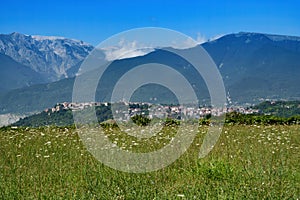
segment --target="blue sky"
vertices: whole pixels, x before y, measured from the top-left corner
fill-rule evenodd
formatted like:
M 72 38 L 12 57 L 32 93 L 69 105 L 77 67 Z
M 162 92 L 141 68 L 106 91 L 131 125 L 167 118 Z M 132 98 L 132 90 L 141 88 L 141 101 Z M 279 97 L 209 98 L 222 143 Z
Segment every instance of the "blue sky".
M 201 1 L 175 0 L 171 1 L 155 0 L 150 0 L 146 1 L 142 0 L 100 0 L 90 1 L 86 0 L 74 1 L 62 1 L 47 0 L 25 1 L 5 0 L 1 2 L 0 23 L 0 33 L 5 33 L 18 32 L 33 35 L 47 35 L 62 36 L 82 40 L 95 45 L 112 35 L 133 28 L 155 26 L 174 29 L 194 38 L 200 37 L 210 38 L 220 34 L 224 34 L 243 31 L 282 34 L 300 36 L 300 1 L 284 0 L 285 1 L 277 0 L 252 0 L 240 1 L 227 0 L 219 1 L 211 0 Z

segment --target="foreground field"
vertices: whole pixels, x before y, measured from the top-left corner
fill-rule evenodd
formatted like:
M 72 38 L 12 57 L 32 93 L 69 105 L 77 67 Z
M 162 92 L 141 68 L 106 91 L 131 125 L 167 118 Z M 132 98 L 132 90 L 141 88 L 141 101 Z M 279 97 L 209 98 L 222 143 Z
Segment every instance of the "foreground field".
M 300 125 L 286 126 L 241 126 L 225 126 L 219 140 L 212 152 L 202 160 L 197 158 L 202 136 L 208 128 L 204 126 L 199 129 L 199 137 L 195 139 L 188 151 L 173 164 L 161 170 L 149 173 L 137 174 L 120 172 L 105 166 L 92 157 L 83 145 L 74 128 L 63 128 L 53 127 L 16 129 L 6 128 L 0 130 L 0 199 L 300 199 Z

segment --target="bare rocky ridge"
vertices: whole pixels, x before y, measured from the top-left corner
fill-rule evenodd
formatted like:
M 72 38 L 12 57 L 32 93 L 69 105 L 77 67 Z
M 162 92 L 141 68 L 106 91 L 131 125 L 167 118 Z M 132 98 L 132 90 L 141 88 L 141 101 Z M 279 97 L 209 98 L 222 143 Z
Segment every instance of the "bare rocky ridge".
M 91 51 L 94 47 L 82 41 L 81 41 L 59 37 L 37 36 L 31 36 L 18 33 L 13 33 L 9 34 L 0 34 L 0 53 L 4 54 L 11 57 L 16 61 L 30 68 L 39 73 L 44 77 L 48 77 L 46 81 L 50 82 L 59 80 L 70 76 L 67 71 L 82 61 Z

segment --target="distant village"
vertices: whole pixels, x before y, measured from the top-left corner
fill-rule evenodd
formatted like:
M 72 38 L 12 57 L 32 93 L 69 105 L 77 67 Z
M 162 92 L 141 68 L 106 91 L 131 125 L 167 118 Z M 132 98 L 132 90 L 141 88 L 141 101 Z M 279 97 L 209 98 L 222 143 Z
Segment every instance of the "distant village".
M 244 114 L 252 114 L 257 113 L 260 111 L 255 109 L 242 107 L 243 106 L 229 107 L 220 108 L 206 107 L 200 107 L 196 108 L 191 106 L 165 105 L 147 103 L 135 102 L 120 102 L 111 104 L 107 102 L 99 102 L 79 103 L 75 103 L 65 102 L 63 103 L 58 103 L 52 108 L 45 109 L 45 112 L 49 113 L 58 112 L 62 110 L 67 110 L 78 111 L 97 106 L 103 106 L 107 107 L 110 106 L 112 110 L 115 117 L 120 118 L 117 120 L 123 120 L 125 121 L 136 115 L 147 115 L 150 119 L 155 118 L 164 118 L 169 117 L 179 119 L 181 118 L 179 117 L 198 119 L 202 118 L 208 115 L 216 116 L 220 116 L 224 114 L 232 112 L 236 112 Z

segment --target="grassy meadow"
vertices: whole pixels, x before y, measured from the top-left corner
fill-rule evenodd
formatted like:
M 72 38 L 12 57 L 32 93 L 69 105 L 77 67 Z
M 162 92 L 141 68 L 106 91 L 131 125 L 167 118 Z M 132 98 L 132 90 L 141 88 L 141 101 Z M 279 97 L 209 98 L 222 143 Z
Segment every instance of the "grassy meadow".
M 300 125 L 267 125 L 263 126 L 253 125 L 226 125 L 218 142 L 208 156 L 202 159 L 197 158 L 203 136 L 206 132 L 208 126 L 200 126 L 198 135 L 189 149 L 175 162 L 166 168 L 153 172 L 136 174 L 117 171 L 106 166 L 95 159 L 86 149 L 77 133 L 76 129 L 71 127 L 13 128 L 9 127 L 0 129 L 0 199 L 300 199 Z M 124 141 L 129 149 L 137 143 L 132 144 L 127 137 Z M 120 139 L 112 136 L 111 140 Z M 106 133 L 114 135 L 114 131 Z M 160 138 L 162 142 L 166 142 L 164 138 Z M 164 133 L 159 137 L 165 137 Z

